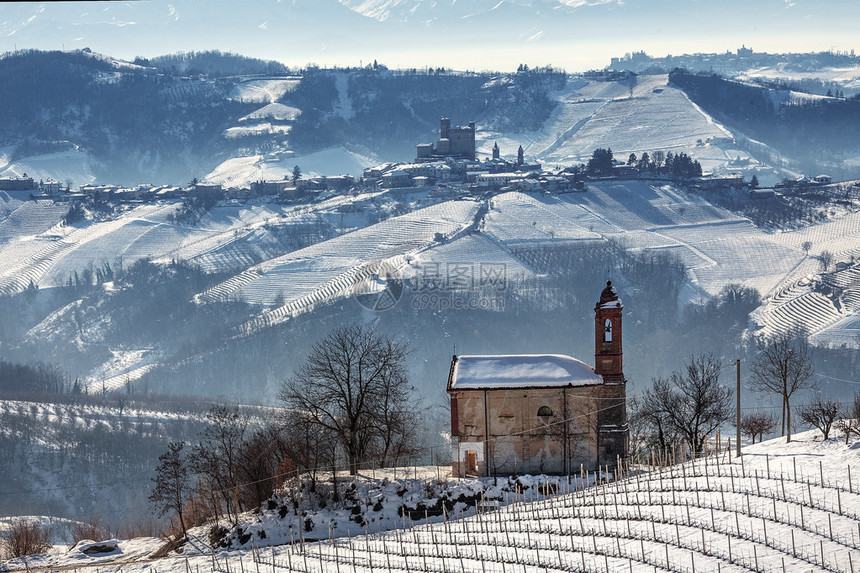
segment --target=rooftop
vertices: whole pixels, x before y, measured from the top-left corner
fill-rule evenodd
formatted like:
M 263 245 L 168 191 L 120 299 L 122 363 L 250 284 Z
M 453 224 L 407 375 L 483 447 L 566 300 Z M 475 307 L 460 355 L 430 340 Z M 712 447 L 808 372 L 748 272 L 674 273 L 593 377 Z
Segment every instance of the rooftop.
M 455 358 L 448 385 L 448 390 L 469 389 L 521 388 L 582 386 L 602 384 L 603 380 L 590 366 L 570 356 L 549 354 L 523 354 L 521 355 L 462 355 Z

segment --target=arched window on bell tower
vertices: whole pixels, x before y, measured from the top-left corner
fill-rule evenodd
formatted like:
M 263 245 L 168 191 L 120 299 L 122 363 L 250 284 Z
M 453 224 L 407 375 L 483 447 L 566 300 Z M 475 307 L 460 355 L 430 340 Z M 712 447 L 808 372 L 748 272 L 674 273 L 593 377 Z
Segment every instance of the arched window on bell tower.
M 610 319 L 606 319 L 604 326 L 604 342 L 612 342 L 612 323 Z

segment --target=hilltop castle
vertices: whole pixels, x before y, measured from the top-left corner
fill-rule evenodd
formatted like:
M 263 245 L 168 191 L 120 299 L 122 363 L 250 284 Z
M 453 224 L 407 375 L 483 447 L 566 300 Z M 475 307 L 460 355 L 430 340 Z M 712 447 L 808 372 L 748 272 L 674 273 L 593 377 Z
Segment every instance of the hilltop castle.
M 467 127 L 451 127 L 451 119 L 442 117 L 440 121 L 440 136 L 435 145 L 431 143 L 425 143 L 417 145 L 416 162 L 422 162 L 437 161 L 443 158 L 452 157 L 450 158 L 476 160 L 476 150 L 475 135 L 476 127 L 474 122 L 470 122 Z

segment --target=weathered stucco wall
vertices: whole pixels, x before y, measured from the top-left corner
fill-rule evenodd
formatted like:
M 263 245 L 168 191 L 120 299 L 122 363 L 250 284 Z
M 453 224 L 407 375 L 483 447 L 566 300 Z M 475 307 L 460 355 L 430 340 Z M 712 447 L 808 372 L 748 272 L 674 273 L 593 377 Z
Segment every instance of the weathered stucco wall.
M 452 408 L 456 409 L 457 424 L 454 451 L 454 475 L 473 473 L 480 475 L 501 475 L 519 473 L 559 473 L 578 472 L 581 464 L 587 469 L 593 469 L 599 444 L 597 428 L 597 414 L 602 386 L 568 387 L 567 388 L 466 390 L 452 392 Z M 539 415 L 540 408 L 549 408 L 551 414 L 545 410 Z M 474 457 L 474 465 L 469 457 L 470 451 Z

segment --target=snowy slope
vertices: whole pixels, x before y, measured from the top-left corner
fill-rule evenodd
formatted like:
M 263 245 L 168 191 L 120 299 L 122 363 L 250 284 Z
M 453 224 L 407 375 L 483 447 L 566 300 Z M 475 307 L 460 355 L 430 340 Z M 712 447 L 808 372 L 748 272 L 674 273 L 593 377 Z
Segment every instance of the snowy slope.
M 527 155 L 547 164 L 567 164 L 586 161 L 597 147 L 610 147 L 617 158 L 625 158 L 631 153 L 640 154 L 657 150 L 680 151 L 709 160 L 706 168 L 713 169 L 725 166 L 731 158 L 748 155 L 730 144 L 732 134 L 689 100 L 683 92 L 667 84 L 667 75 L 657 75 L 610 82 L 590 81 L 572 77 L 565 88 L 553 94 L 558 104 L 549 120 L 537 131 L 519 134 L 487 131 L 478 133 L 480 151 L 489 154 L 494 143 L 498 142 L 504 156 L 515 157 L 517 146 L 522 145 Z M 708 140 L 717 140 L 719 144 L 705 145 Z
M 280 308 L 265 312 L 259 320 L 253 321 L 251 328 L 270 325 L 285 320 L 293 314 L 307 309 L 315 304 L 349 295 L 366 274 L 374 272 L 374 266 L 388 261 L 395 268 L 404 268 L 410 256 L 433 245 L 439 237 L 453 237 L 472 223 L 479 204 L 474 201 L 448 201 L 382 222 L 256 265 L 197 296 L 201 303 L 226 300 L 239 296 L 251 303 L 268 304 L 282 296 L 284 303 Z
M 846 443 L 839 437 L 823 443 L 817 431 L 798 434 L 790 445 L 779 439 L 746 447 L 740 460 L 724 445 L 702 458 L 669 466 L 623 472 L 621 480 L 583 488 L 578 476 L 557 480 L 527 478 L 517 496 L 490 491 L 493 480 L 456 482 L 441 522 L 421 526 L 421 514 L 385 521 L 386 528 L 396 526 L 397 530 L 385 532 L 375 516 L 365 529 L 342 519 L 330 522 L 331 528 L 305 535 L 304 529 L 278 529 L 273 511 L 243 519 L 244 548 L 211 554 L 203 539 L 195 538 L 182 556 L 122 565 L 125 571 L 141 571 L 156 566 L 159 571 L 180 573 L 189 570 L 241 570 L 247 567 L 278 571 L 325 572 L 342 569 L 353 571 L 461 571 L 471 573 L 491 571 L 695 571 L 708 572 L 761 571 L 850 571 L 860 557 L 858 534 L 860 523 L 860 486 L 856 450 L 860 442 Z M 71 565 L 70 556 L 31 556 L 28 568 Z M 381 499 L 379 520 L 392 499 L 377 497 L 382 487 L 366 502 Z M 515 502 L 493 511 L 492 499 Z M 24 569 L 24 560 L 8 561 L 7 568 Z M 335 539 L 312 543 L 320 535 Z

